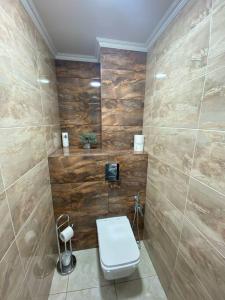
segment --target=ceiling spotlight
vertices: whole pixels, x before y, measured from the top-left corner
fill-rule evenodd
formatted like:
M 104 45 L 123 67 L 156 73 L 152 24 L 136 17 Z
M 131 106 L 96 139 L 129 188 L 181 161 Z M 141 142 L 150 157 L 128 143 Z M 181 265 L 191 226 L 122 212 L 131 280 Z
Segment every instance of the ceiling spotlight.
M 90 82 L 90 85 L 93 87 L 97 88 L 101 86 L 101 83 L 99 81 L 95 80 L 94 80 Z
M 163 73 L 157 73 L 155 76 L 156 79 L 166 79 L 167 78 L 167 74 Z
M 38 79 L 38 82 L 44 84 L 49 84 L 50 82 L 50 80 L 45 78 L 42 78 Z

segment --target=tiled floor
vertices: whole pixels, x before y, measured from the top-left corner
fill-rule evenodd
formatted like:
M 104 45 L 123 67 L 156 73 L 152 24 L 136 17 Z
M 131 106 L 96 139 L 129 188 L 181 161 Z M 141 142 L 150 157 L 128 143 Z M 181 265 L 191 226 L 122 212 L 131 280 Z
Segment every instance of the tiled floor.
M 50 293 L 49 300 L 118 300 L 128 299 L 141 300 L 163 300 L 167 299 L 161 286 L 152 264 L 147 253 L 143 243 L 142 242 L 141 251 L 141 260 L 138 269 L 131 277 L 114 281 L 106 281 L 104 278 L 99 265 L 98 249 L 91 249 L 74 252 L 77 258 L 77 266 L 73 273 L 68 276 L 60 276 L 56 271 L 53 279 Z

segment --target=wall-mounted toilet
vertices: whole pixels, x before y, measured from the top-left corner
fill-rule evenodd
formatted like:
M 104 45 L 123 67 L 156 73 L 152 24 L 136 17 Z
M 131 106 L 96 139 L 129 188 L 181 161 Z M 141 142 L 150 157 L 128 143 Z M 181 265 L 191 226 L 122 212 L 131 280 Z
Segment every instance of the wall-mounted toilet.
M 129 221 L 125 215 L 121 217 L 116 217 L 103 219 L 99 219 L 96 221 L 97 225 L 99 248 L 100 263 L 104 274 L 105 279 L 110 280 L 126 277 L 132 274 L 135 270 L 139 263 L 140 259 L 140 252 L 138 247 Z

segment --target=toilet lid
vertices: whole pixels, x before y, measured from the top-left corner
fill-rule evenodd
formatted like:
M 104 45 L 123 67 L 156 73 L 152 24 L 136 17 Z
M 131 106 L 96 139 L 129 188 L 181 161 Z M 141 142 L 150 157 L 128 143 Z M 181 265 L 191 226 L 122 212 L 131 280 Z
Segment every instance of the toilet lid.
M 99 247 L 100 257 L 101 261 L 105 267 L 112 267 L 121 266 L 134 263 L 138 261 L 140 257 L 140 252 L 137 245 L 135 238 L 128 219 L 125 215 L 124 217 L 118 217 L 96 220 L 98 233 Z

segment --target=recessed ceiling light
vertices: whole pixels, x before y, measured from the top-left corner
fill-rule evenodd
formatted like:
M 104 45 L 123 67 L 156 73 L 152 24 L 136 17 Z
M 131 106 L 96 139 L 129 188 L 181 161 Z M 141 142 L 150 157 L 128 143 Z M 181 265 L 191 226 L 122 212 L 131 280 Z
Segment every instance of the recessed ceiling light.
M 163 79 L 167 78 L 167 74 L 163 73 L 157 73 L 155 76 L 156 79 Z
M 38 82 L 43 84 L 47 84 L 50 83 L 50 80 L 45 78 L 42 78 L 38 79 Z
M 95 80 L 94 80 L 90 82 L 90 85 L 93 87 L 97 88 L 101 86 L 101 83 L 99 81 Z

